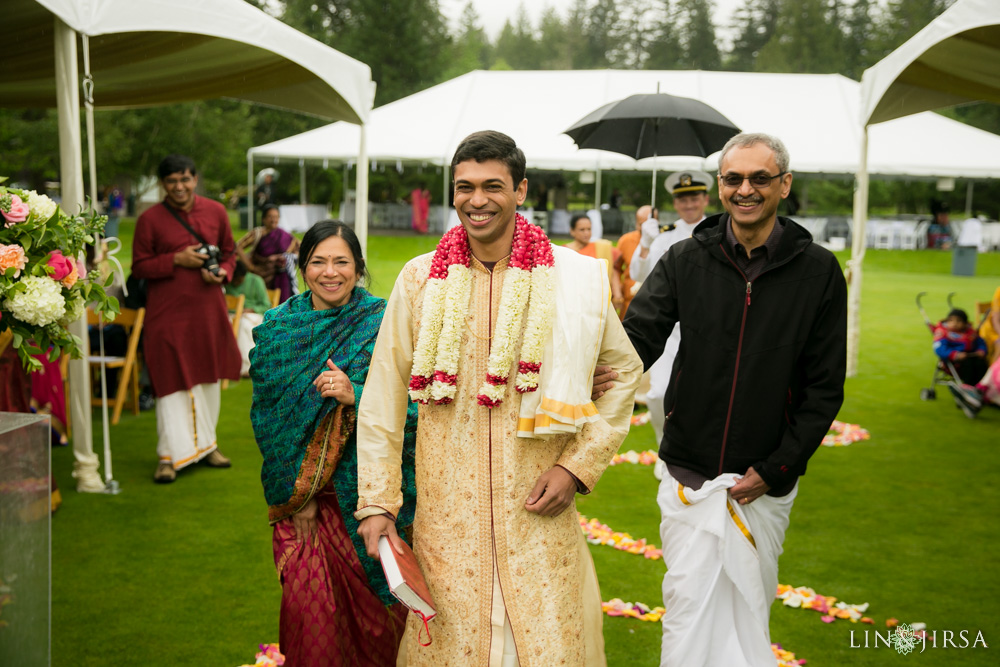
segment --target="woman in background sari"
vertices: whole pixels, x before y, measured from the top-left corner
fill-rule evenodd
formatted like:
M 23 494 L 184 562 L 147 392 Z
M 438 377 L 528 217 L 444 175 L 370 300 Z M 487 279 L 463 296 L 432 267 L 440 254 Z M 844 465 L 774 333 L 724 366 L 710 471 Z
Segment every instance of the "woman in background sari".
M 358 239 L 350 228 L 337 221 L 317 222 L 304 236 L 299 266 L 309 290 L 266 312 L 264 322 L 255 329 L 250 371 L 253 382 L 252 425 L 263 458 L 262 479 L 272 525 L 274 556 L 282 586 L 279 643 L 289 666 L 394 666 L 407 610 L 389 592 L 379 561 L 368 558 L 352 512 L 358 500 L 355 417 L 386 302 L 371 295 L 356 283 L 367 276 Z M 403 456 L 403 505 L 396 525 L 411 526 L 415 504 L 414 461 L 416 410 L 409 406 Z
M 279 289 L 281 293 L 280 303 L 287 301 L 291 296 L 298 293 L 297 277 L 294 272 L 296 255 L 299 249 L 299 241 L 288 232 L 279 228 L 280 214 L 278 207 L 273 204 L 266 204 L 262 209 L 262 226 L 254 228 L 240 239 L 236 246 L 237 254 L 252 272 L 262 277 L 268 289 Z

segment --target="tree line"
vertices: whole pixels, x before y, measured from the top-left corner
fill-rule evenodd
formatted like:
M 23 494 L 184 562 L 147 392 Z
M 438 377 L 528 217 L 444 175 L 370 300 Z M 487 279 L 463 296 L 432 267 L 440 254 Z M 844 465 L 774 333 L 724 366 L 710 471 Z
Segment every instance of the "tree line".
M 476 69 L 692 69 L 760 72 L 839 73 L 857 80 L 865 71 L 944 11 L 955 0 L 743 0 L 724 26 L 713 24 L 713 0 L 577 0 L 562 14 L 549 7 L 534 24 L 523 5 L 492 40 L 470 1 L 451 27 L 436 0 L 245 0 L 297 29 L 369 65 L 377 85 L 376 107 Z M 102 187 L 136 180 L 153 172 L 162 155 L 177 151 L 195 156 L 209 193 L 219 193 L 245 182 L 245 149 L 323 125 L 319 119 L 228 100 L 212 100 L 146 109 L 96 112 L 97 161 Z M 0 173 L 41 191 L 47 181 L 59 180 L 55 110 L 0 109 Z M 944 113 L 1000 135 L 1000 106 L 977 104 Z M 315 170 L 308 176 L 311 199 L 339 201 L 343 186 L 339 169 Z M 372 175 L 372 191 L 394 199 L 409 188 L 408 178 L 422 178 L 389 170 Z M 923 199 L 924 187 L 895 184 L 884 187 L 886 197 L 901 201 Z M 279 193 L 290 199 L 297 197 L 298 179 L 293 176 L 279 181 Z M 814 197 L 816 204 L 842 207 L 850 188 L 842 185 L 828 202 Z M 100 80 L 95 82 L 95 96 L 100 97 Z

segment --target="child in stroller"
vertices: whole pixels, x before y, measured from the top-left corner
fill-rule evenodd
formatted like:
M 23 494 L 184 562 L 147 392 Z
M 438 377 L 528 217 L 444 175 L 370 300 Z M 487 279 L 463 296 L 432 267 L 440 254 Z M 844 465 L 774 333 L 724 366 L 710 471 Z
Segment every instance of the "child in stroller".
M 945 319 L 940 322 L 934 330 L 934 352 L 944 362 L 951 362 L 957 373 L 960 384 L 975 385 L 984 375 L 988 367 L 986 342 L 978 335 L 976 328 L 971 325 L 966 312 L 958 308 L 953 308 Z

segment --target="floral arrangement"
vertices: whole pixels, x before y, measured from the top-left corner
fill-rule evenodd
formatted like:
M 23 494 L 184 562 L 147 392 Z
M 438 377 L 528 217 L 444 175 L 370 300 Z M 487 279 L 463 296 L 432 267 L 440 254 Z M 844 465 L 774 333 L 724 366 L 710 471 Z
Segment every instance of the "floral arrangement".
M 259 650 L 256 654 L 256 659 L 254 664 L 246 664 L 240 667 L 282 667 L 285 663 L 285 658 L 280 652 L 279 644 L 274 643 L 262 644 L 258 646 Z
M 552 246 L 543 231 L 517 214 L 510 260 L 502 288 L 498 319 L 487 367 L 487 374 L 477 396 L 480 404 L 492 409 L 502 402 L 516 353 L 514 346 L 527 312 L 514 388 L 522 394 L 537 390 L 543 350 L 551 330 L 555 302 Z M 471 253 L 465 228 L 459 225 L 446 233 L 437 246 L 424 292 L 422 322 L 414 355 L 409 391 L 412 400 L 426 404 L 432 400 L 439 405 L 451 403 L 456 394 L 461 328 L 467 318 L 472 282 L 470 267 Z
M 870 435 L 868 431 L 858 425 L 835 420 L 832 424 L 827 435 L 823 439 L 821 443 L 824 446 L 847 446 L 853 443 L 870 439 Z
M 67 214 L 51 199 L 32 190 L 23 190 L 4 186 L 6 178 L 0 177 L 0 321 L 0 334 L 10 330 L 12 344 L 26 369 L 32 371 L 41 368 L 41 363 L 32 356 L 47 353 L 53 361 L 64 351 L 77 358 L 81 356 L 81 341 L 67 330 L 67 325 L 83 316 L 88 305 L 109 318 L 119 311 L 117 300 L 105 294 L 104 286 L 94 273 L 94 279 L 88 279 L 85 267 L 76 259 L 103 229 L 106 218 L 89 210 L 76 215 Z

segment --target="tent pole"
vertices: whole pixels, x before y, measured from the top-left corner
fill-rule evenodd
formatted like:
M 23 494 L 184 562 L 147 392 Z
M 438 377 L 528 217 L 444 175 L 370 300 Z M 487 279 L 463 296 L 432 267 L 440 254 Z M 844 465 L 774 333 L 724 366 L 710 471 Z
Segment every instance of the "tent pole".
M 96 208 L 98 200 L 93 94 L 94 85 L 90 63 L 89 39 L 87 35 L 81 35 L 84 66 L 83 94 L 87 134 L 89 177 L 90 205 Z M 105 359 L 104 338 L 100 336 L 100 377 L 102 408 L 102 430 L 104 461 L 104 480 L 107 492 L 117 494 L 120 490 L 118 483 L 113 479 L 108 407 L 108 398 Z M 95 247 L 101 248 L 101 235 L 95 235 Z
M 56 17 L 54 21 L 54 39 L 56 92 L 59 130 L 61 206 L 68 213 L 76 213 L 84 202 L 83 174 L 80 129 L 80 110 L 76 32 Z M 82 341 L 82 358 L 69 361 L 71 422 L 73 427 L 74 477 L 77 481 L 77 492 L 103 492 L 105 487 L 98 472 L 99 460 L 93 450 L 91 411 L 88 332 L 85 317 L 69 325 L 69 331 Z
M 253 229 L 254 225 L 254 198 L 255 196 L 253 184 L 253 153 L 248 149 L 247 156 L 247 183 L 248 187 L 247 194 L 247 230 Z
M 300 158 L 299 162 L 300 178 L 300 204 L 304 206 L 307 204 L 306 186 L 306 168 L 304 159 Z
M 447 229 L 449 214 L 449 188 L 450 164 L 442 164 L 443 189 L 442 192 L 442 235 L 447 231 Z
M 856 177 L 854 198 L 852 244 L 851 258 L 848 262 L 847 274 L 848 278 L 848 314 L 847 353 L 847 377 L 857 376 L 860 335 L 860 310 L 862 279 L 862 268 L 866 247 L 866 233 L 869 180 L 867 169 L 868 147 L 868 129 L 867 125 L 862 128 L 862 132 L 859 167 Z
M 368 219 L 368 192 L 369 164 L 366 146 L 366 124 L 362 123 L 359 127 L 360 131 L 359 156 L 356 168 L 356 192 L 355 231 L 360 243 L 363 256 L 367 257 Z
M 970 179 L 967 184 L 966 205 L 965 210 L 965 214 L 967 219 L 973 217 L 973 200 L 974 182 Z
M 602 187 L 601 182 L 602 172 L 599 164 L 596 171 L 595 188 L 595 202 L 594 207 L 596 210 L 600 210 L 601 202 L 601 189 Z

